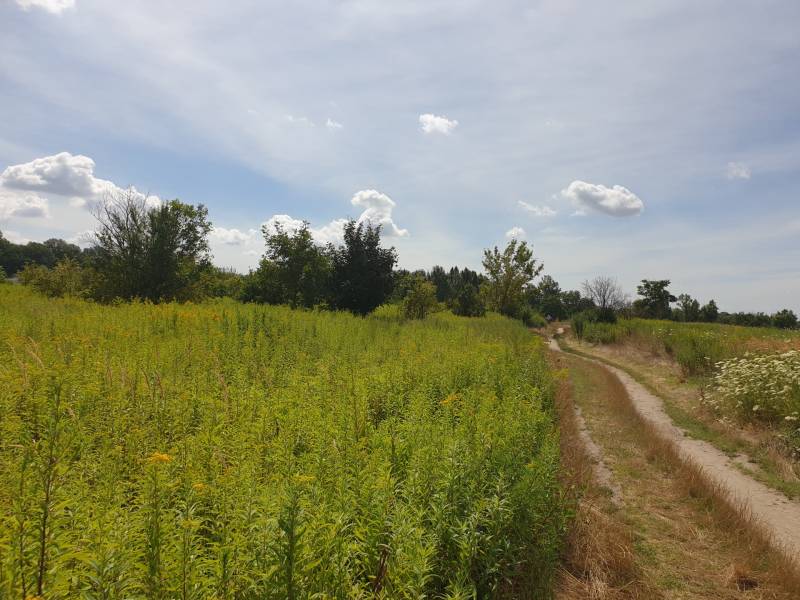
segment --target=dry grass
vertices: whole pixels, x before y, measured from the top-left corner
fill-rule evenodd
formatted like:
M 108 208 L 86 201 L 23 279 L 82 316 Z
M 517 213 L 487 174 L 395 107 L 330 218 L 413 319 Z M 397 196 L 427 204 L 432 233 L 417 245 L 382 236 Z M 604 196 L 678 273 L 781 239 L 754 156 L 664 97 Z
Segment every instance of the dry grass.
M 570 357 L 567 362 L 575 369 L 584 369 L 593 378 L 587 386 L 596 405 L 594 414 L 588 416 L 602 438 L 596 440 L 609 448 L 626 491 L 626 524 L 597 503 L 583 501 L 573 526 L 565 570 L 560 583 L 561 598 L 657 598 L 661 589 L 667 598 L 710 598 L 787 599 L 800 597 L 800 581 L 797 564 L 771 547 L 768 538 L 747 512 L 737 505 L 694 464 L 683 460 L 673 444 L 663 438 L 636 410 L 620 381 L 606 370 Z M 572 417 L 562 408 L 563 444 L 569 444 Z M 565 461 L 576 461 L 574 450 L 565 449 Z M 635 581 L 636 588 L 623 585 L 626 578 Z M 629 555 L 631 538 L 636 551 Z
M 643 583 L 634 555 L 632 531 L 618 518 L 612 514 L 606 497 L 593 481 L 593 461 L 580 438 L 570 382 L 563 378 L 556 396 L 560 425 L 560 436 L 563 485 L 568 492 L 575 511 L 567 533 L 564 556 L 556 587 L 556 597 L 562 600 L 584 599 L 603 600 L 657 598 L 658 594 Z

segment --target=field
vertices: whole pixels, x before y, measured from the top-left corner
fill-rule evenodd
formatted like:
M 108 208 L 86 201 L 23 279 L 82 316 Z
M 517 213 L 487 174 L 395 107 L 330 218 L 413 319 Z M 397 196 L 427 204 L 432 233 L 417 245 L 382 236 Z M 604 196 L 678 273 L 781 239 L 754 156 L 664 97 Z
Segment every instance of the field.
M 382 597 L 401 598 L 548 597 L 566 517 L 558 482 L 558 438 L 553 415 L 553 386 L 540 345 L 520 323 L 498 317 L 468 319 L 439 314 L 420 322 L 404 322 L 389 308 L 366 318 L 223 301 L 194 305 L 134 303 L 107 307 L 78 300 L 48 300 L 21 286 L 3 285 L 0 290 L 0 598 L 299 598 Z
M 584 323 L 581 332 L 582 340 L 598 344 L 629 344 L 647 352 L 666 354 L 676 361 L 686 375 L 697 378 L 702 389 L 705 407 L 712 410 L 719 418 L 739 423 L 750 422 L 763 424 L 773 428 L 793 455 L 800 455 L 800 332 L 776 329 L 635 319 L 622 320 L 614 324 Z

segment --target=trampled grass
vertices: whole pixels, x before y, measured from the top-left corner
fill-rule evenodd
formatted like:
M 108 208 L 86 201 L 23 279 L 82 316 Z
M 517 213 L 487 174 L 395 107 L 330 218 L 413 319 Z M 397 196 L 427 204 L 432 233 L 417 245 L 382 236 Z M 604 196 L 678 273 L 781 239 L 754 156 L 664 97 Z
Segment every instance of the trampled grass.
M 521 325 L 503 318 L 461 319 L 443 313 L 421 322 L 402 323 L 388 310 L 369 318 L 222 302 L 197 305 L 96 305 L 77 300 L 46 300 L 17 285 L 0 289 L 0 598 L 342 598 L 346 597 L 439 598 L 547 596 L 556 564 L 565 515 L 557 482 L 558 440 L 553 418 L 553 387 L 539 343 Z

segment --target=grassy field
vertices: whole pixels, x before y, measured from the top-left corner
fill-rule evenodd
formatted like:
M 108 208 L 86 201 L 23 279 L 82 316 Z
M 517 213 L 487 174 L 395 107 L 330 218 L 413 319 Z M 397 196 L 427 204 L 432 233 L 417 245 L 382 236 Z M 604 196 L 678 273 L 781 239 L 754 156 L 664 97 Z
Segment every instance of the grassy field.
M 589 342 L 606 344 L 627 341 L 658 351 L 663 351 L 672 356 L 689 375 L 713 373 L 717 362 L 750 354 L 780 353 L 800 349 L 800 332 L 777 329 L 701 323 L 685 323 L 669 321 L 638 319 L 622 319 L 614 324 L 585 322 L 582 338 Z
M 2 285 L 0 293 L 0 598 L 333 598 L 384 597 L 399 598 L 548 597 L 566 517 L 557 480 L 559 456 L 553 413 L 553 386 L 541 346 L 522 325 L 503 318 L 466 319 L 440 314 L 423 321 L 403 323 L 390 308 L 363 319 L 340 313 L 298 311 L 224 301 L 198 305 L 98 305 L 76 300 L 47 300 L 20 286 Z
M 629 344 L 649 352 L 668 355 L 678 363 L 685 375 L 696 378 L 703 390 L 704 405 L 722 419 L 734 422 L 751 422 L 765 424 L 774 430 L 790 454 L 800 458 L 800 339 L 800 332 L 768 328 L 755 328 L 713 324 L 685 323 L 639 319 L 621 320 L 617 324 L 583 323 L 582 340 L 598 344 Z

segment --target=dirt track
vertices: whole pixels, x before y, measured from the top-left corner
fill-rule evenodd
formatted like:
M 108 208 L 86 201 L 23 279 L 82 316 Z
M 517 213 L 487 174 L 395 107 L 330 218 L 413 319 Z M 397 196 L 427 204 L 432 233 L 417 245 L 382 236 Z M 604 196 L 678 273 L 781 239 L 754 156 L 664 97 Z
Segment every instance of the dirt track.
M 655 426 L 659 432 L 674 443 L 684 457 L 701 467 L 706 475 L 727 491 L 733 501 L 745 507 L 772 538 L 776 546 L 783 550 L 788 556 L 797 561 L 800 556 L 800 503 L 790 501 L 781 493 L 771 489 L 741 472 L 732 459 L 709 443 L 687 437 L 682 430 L 676 427 L 664 410 L 661 400 L 623 371 L 597 360 L 581 357 L 610 371 L 620 380 L 640 415 Z M 561 351 L 556 340 L 552 339 L 548 343 L 553 351 Z

